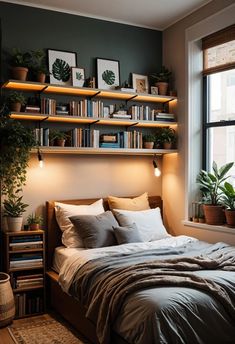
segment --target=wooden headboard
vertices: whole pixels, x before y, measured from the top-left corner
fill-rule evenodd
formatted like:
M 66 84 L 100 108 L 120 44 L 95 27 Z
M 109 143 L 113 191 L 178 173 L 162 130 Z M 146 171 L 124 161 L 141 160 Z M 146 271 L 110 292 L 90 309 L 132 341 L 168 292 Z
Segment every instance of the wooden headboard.
M 57 223 L 55 216 L 55 209 L 54 211 L 55 202 L 66 203 L 64 204 L 83 205 L 88 205 L 93 203 L 101 198 L 94 199 L 86 199 L 64 200 L 54 200 L 46 202 L 47 226 L 46 234 L 47 250 L 47 268 L 50 269 L 52 265 L 53 261 L 53 256 L 55 248 L 62 245 L 61 239 L 62 233 Z M 149 196 L 149 203 L 151 208 L 159 207 L 162 213 L 163 207 L 162 200 L 160 196 Z M 104 198 L 103 200 L 104 210 L 108 210 L 109 208 L 107 199 Z

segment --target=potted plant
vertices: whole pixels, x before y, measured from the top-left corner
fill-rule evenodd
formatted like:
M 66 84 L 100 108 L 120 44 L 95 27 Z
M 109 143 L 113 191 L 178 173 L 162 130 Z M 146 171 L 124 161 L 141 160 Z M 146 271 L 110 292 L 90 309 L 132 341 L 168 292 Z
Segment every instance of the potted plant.
M 39 82 L 44 83 L 46 79 L 46 76 L 49 75 L 49 71 L 47 67 L 46 60 L 46 55 L 44 50 L 38 49 L 39 50 L 31 51 L 31 65 L 30 67 L 32 71 L 33 77 Z
M 33 212 L 32 214 L 28 215 L 27 220 L 27 225 L 28 225 L 30 230 L 39 230 L 41 225 L 42 225 L 43 221 L 43 220 L 42 216 L 34 214 Z
M 51 145 L 62 146 L 62 147 L 65 146 L 65 142 L 67 137 L 67 134 L 65 132 L 54 129 L 51 129 L 49 135 Z
M 162 66 L 160 72 L 151 74 L 150 76 L 154 82 L 156 87 L 158 87 L 159 95 L 166 95 L 167 93 L 169 82 L 172 72 L 168 70 L 165 66 Z
M 23 52 L 19 49 L 18 48 L 14 48 L 11 55 L 10 61 L 12 76 L 14 79 L 24 81 L 27 79 L 27 74 L 28 74 L 31 57 L 31 54 L 28 52 Z
M 147 134 L 143 136 L 143 147 L 149 149 L 153 149 L 155 140 L 155 135 L 151 134 Z
M 26 175 L 30 151 L 36 144 L 34 137 L 33 131 L 23 126 L 20 122 L 9 117 L 9 112 L 5 104 L 0 110 L 0 177 L 2 194 L 5 198 L 4 202 L 5 214 L 10 214 L 10 211 L 16 210 L 20 215 L 25 208 L 20 194 L 22 193 L 22 189 L 26 182 Z M 16 211 L 15 216 L 16 218 Z
M 160 133 L 159 140 L 162 144 L 164 149 L 171 149 L 173 144 L 176 142 L 176 133 L 174 129 L 170 127 L 162 127 Z
M 200 187 L 202 193 L 203 199 L 202 198 L 203 204 L 203 209 L 206 223 L 214 225 L 220 225 L 225 223 L 225 217 L 222 202 L 222 194 L 221 187 L 225 181 L 229 177 L 227 174 L 229 170 L 230 170 L 234 163 L 232 162 L 226 164 L 219 168 L 214 160 L 212 167 L 213 173 L 202 170 L 199 173 L 196 180 Z
M 26 103 L 26 99 L 23 93 L 15 92 L 11 92 L 8 98 L 8 100 L 9 104 L 12 111 L 20 112 L 21 110 L 22 105 L 25 105 Z
M 5 215 L 7 217 L 7 221 L 8 231 L 20 231 L 22 226 L 23 216 L 22 216 L 25 211 L 28 204 L 23 203 L 22 200 L 23 196 L 20 196 L 20 197 L 16 194 L 10 194 L 7 199 L 5 199 L 3 203 L 4 207 L 4 217 Z
M 220 186 L 221 191 L 223 192 L 222 197 L 222 201 L 226 208 L 225 211 L 226 222 L 229 227 L 235 227 L 235 190 L 233 186 L 233 185 L 228 182 L 226 182 L 225 181 L 224 186 Z

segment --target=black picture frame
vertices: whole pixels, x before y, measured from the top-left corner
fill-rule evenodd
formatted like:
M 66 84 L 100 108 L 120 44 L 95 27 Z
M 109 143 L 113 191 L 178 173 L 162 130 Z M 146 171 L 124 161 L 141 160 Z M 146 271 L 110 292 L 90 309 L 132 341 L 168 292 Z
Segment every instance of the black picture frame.
M 54 49 L 49 49 L 47 50 L 48 62 L 48 66 L 50 74 L 50 83 L 52 84 L 67 85 L 67 86 L 72 84 L 72 80 L 71 75 L 72 75 L 71 70 L 72 67 L 77 67 L 77 53 L 75 52 L 58 50 Z
M 97 83 L 97 87 L 100 89 L 115 89 L 115 88 L 120 86 L 120 64 L 119 60 L 108 59 L 104 58 L 96 58 L 96 69 Z

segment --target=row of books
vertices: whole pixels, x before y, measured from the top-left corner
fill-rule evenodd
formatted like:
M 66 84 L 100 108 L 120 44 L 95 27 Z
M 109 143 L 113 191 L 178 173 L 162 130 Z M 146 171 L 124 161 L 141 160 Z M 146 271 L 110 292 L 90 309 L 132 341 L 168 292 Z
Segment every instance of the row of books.
M 104 116 L 104 106 L 103 102 L 99 100 L 97 101 L 92 100 L 88 99 L 82 99 L 84 100 L 76 101 L 71 101 L 69 104 L 69 111 L 70 115 L 74 116 L 87 117 L 96 117 L 103 118 Z
M 51 98 L 42 98 L 41 101 L 41 113 L 51 115 L 55 115 L 56 113 L 56 100 Z
M 43 263 L 43 259 L 42 254 L 41 252 L 38 252 L 34 253 L 21 253 L 12 255 L 9 262 L 10 264 L 10 268 L 14 268 L 41 267 Z
M 9 245 L 11 251 L 22 250 L 33 249 L 42 248 L 43 246 L 43 241 L 41 240 L 34 241 L 33 239 L 33 241 L 21 242 L 11 242 Z
M 15 289 L 25 288 L 38 287 L 43 287 L 44 280 L 43 275 L 44 274 L 34 274 L 32 275 L 26 275 L 16 276 L 12 276 L 11 280 L 12 286 Z
M 40 313 L 43 311 L 43 300 L 41 296 L 39 295 L 30 296 L 25 293 L 18 293 L 15 296 L 16 317 L 22 317 L 29 314 Z
M 36 235 L 28 235 L 16 236 L 12 236 L 10 242 L 11 243 L 17 243 L 32 242 L 30 241 L 36 242 L 41 240 L 42 238 L 42 236 L 40 235 L 34 234 Z
M 174 114 L 161 112 L 156 112 L 155 115 L 154 119 L 157 121 L 164 121 L 171 122 L 175 121 L 175 117 Z

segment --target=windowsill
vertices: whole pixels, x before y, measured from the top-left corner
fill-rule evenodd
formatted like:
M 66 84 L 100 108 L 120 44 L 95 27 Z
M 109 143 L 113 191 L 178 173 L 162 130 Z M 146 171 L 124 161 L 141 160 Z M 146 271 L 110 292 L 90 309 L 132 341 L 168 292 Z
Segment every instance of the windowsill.
M 235 228 L 231 228 L 224 226 L 220 226 L 210 225 L 203 223 L 199 223 L 187 220 L 183 220 L 182 222 L 184 226 L 188 226 L 205 230 L 221 232 L 225 233 L 234 234 L 235 236 Z

